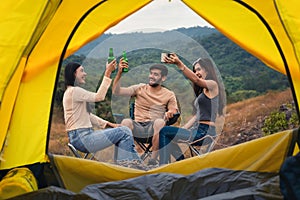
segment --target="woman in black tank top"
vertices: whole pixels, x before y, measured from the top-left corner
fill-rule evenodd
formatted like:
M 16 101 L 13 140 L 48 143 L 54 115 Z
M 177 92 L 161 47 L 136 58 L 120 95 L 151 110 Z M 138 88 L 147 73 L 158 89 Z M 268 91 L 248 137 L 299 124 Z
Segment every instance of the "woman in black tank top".
M 164 62 L 172 64 L 176 64 L 183 74 L 192 81 L 196 98 L 193 105 L 195 116 L 179 129 L 179 127 L 167 126 L 161 129 L 159 135 L 160 163 L 160 165 L 169 163 L 170 158 L 170 154 L 172 151 L 171 147 L 175 145 L 169 145 L 170 141 L 187 140 L 194 141 L 199 139 L 208 134 L 213 136 L 216 135 L 215 122 L 217 116 L 222 116 L 225 105 L 225 91 L 216 73 L 216 71 L 212 62 L 209 58 L 200 58 L 193 63 L 193 70 L 190 70 L 178 57 L 174 52 L 168 57 L 164 57 Z M 176 160 L 184 159 L 181 151 L 181 156 Z M 198 145 L 202 145 L 202 141 L 197 144 Z

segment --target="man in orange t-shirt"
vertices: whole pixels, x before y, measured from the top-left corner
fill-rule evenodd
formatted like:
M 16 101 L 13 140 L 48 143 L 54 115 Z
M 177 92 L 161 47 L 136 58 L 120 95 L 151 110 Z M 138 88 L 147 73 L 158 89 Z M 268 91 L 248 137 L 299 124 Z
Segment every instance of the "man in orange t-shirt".
M 145 138 L 153 136 L 152 141 L 152 153 L 149 162 L 150 165 L 154 165 L 157 164 L 156 160 L 158 155 L 159 143 L 159 132 L 166 124 L 165 122 L 172 118 L 174 114 L 178 112 L 178 108 L 175 93 L 169 90 L 161 85 L 167 78 L 168 71 L 167 67 L 161 64 L 155 64 L 150 67 L 149 80 L 148 84 L 142 83 L 134 85 L 127 87 L 121 87 L 120 81 L 122 70 L 125 66 L 122 58 L 120 62 L 121 64 L 123 61 L 123 65 L 119 64 L 119 69 L 114 81 L 113 86 L 113 93 L 117 95 L 135 97 L 134 120 L 130 119 L 125 119 L 120 123 L 128 127 L 132 130 L 134 136 L 140 138 Z

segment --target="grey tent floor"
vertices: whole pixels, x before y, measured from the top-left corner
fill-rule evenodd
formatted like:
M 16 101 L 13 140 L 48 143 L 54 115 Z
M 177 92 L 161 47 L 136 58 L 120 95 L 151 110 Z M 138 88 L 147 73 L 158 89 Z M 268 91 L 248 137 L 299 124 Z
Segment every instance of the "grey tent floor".
M 142 200 L 155 199 L 202 199 L 207 200 L 218 199 L 268 199 L 272 200 L 277 199 L 283 199 L 279 186 L 279 178 L 278 174 L 228 170 L 229 169 L 209 168 L 187 176 L 168 173 L 162 173 L 147 175 L 125 180 L 88 185 L 78 193 L 74 193 L 65 189 L 52 186 L 19 196 L 12 199 L 42 199 L 46 200 L 55 199 L 121 199 L 135 200 L 134 199 Z

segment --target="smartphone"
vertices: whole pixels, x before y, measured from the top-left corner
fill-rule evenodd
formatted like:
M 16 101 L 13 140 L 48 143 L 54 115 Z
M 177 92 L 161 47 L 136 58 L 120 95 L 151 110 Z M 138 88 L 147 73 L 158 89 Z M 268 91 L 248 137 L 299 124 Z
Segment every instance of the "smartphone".
M 165 56 L 170 57 L 171 53 L 161 53 L 161 61 L 163 64 L 164 62 L 165 64 L 164 59 Z

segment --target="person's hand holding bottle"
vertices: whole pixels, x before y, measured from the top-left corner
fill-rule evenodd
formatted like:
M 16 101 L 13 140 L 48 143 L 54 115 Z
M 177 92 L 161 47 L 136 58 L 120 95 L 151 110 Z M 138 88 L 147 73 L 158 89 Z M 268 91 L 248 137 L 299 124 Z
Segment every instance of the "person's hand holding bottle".
M 125 58 L 121 57 L 119 62 L 118 73 L 122 73 L 124 68 L 127 68 L 128 70 L 128 62 L 124 61 L 124 59 Z
M 116 69 L 116 65 L 117 65 L 116 59 L 112 60 L 110 63 L 106 63 L 106 67 L 105 74 L 103 74 L 107 77 L 110 77 L 112 72 Z

